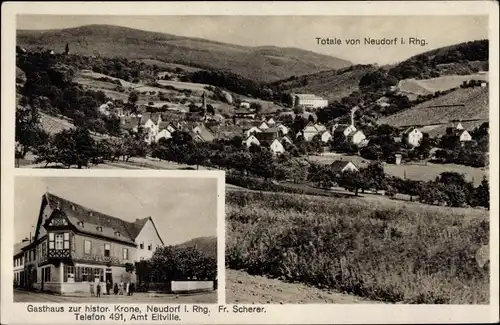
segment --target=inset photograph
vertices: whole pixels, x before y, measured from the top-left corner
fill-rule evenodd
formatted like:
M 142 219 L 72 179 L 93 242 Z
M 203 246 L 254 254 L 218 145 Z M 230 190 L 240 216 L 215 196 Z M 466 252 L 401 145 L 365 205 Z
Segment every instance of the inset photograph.
M 161 303 L 165 302 L 188 303 L 217 303 L 217 178 L 119 177 L 34 177 L 20 176 L 15 179 L 14 237 L 16 241 L 14 249 L 14 302 L 46 302 Z

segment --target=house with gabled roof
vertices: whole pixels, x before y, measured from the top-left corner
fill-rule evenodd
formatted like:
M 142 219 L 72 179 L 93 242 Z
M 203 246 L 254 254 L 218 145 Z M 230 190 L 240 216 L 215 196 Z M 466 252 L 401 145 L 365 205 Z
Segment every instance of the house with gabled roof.
M 410 127 L 403 131 L 402 136 L 402 140 L 407 144 L 413 147 L 418 147 L 420 144 L 422 140 L 424 135 L 423 134 L 418 128 L 414 127 Z
M 330 166 L 331 169 L 334 174 L 339 174 L 348 171 L 359 171 L 355 164 L 350 161 L 346 160 L 334 160 Z
M 126 263 L 132 264 L 151 257 L 156 249 L 164 245 L 163 241 L 157 230 L 152 218 L 148 217 L 130 222 L 98 212 L 48 192 L 42 196 L 34 239 L 22 249 L 24 254 L 24 277 L 25 285 L 29 288 L 63 294 L 82 292 L 88 292 L 89 283 L 94 282 L 103 285 L 108 281 L 114 283 L 133 280 L 136 275 L 126 272 Z
M 279 138 L 279 132 L 275 132 L 271 131 L 272 132 L 265 132 L 269 130 L 260 133 L 258 133 L 254 135 L 258 140 L 259 142 L 261 147 L 266 147 L 272 152 L 275 154 L 285 153 L 285 149 L 282 143 Z

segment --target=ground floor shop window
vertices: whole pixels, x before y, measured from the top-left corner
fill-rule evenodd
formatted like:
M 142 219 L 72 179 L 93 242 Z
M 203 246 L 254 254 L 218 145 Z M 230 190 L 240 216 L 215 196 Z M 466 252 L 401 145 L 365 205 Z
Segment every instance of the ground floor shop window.
M 75 275 L 74 277 L 74 281 L 76 282 L 80 282 L 99 281 L 104 282 L 104 269 L 102 268 L 83 267 L 79 267 L 77 266 L 67 270 L 68 274 L 71 269 Z
M 64 282 L 75 282 L 75 267 L 73 266 L 65 265 L 64 268 Z

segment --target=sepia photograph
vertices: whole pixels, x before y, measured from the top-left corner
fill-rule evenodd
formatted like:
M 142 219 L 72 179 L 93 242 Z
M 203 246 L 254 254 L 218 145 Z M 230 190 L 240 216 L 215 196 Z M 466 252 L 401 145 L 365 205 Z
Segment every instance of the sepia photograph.
M 226 225 L 227 303 L 340 303 L 489 304 L 489 42 L 486 16 L 434 16 L 404 17 L 382 16 L 151 16 L 55 16 L 19 15 L 17 23 L 16 69 L 16 165 L 21 168 L 219 169 L 226 170 Z
M 16 242 L 14 249 L 14 302 L 39 302 L 62 303 L 77 302 L 110 303 L 217 303 L 217 178 L 113 177 L 55 177 L 17 176 L 15 180 L 14 235 Z M 192 197 L 196 197 L 197 206 L 191 205 Z
M 498 17 L 465 5 L 455 10 L 441 4 L 403 7 L 403 2 L 329 7 L 318 2 L 240 4 L 199 2 L 196 6 L 148 4 L 141 6 L 69 6 L 64 10 L 28 10 L 16 12 L 8 45 L 11 52 L 9 102 L 12 111 L 9 136 L 2 135 L 2 152 L 12 173 L 12 193 L 2 194 L 2 205 L 12 204 L 12 231 L 13 240 L 3 241 L 13 247 L 13 297 L 14 305 L 49 303 L 133 304 L 143 313 L 141 304 L 177 305 L 189 309 L 177 319 L 187 324 L 243 323 L 296 323 L 383 323 L 388 321 L 424 323 L 498 318 L 498 265 L 498 202 L 489 198 L 498 196 L 498 91 L 498 34 L 492 28 Z M 206 319 L 191 310 L 191 304 L 215 304 Z M 194 175 L 219 174 L 219 180 Z M 162 172 L 188 176 L 159 176 Z

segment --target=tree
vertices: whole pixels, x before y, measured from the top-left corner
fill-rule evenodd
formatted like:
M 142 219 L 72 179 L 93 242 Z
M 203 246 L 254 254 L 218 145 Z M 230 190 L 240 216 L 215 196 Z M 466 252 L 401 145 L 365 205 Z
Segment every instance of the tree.
M 361 170 L 362 175 L 366 182 L 367 186 L 375 188 L 375 193 L 380 189 L 385 189 L 387 185 L 386 178 L 383 165 L 379 162 L 375 162 L 366 167 Z
M 75 129 L 65 130 L 55 135 L 53 142 L 57 152 L 57 162 L 61 163 L 69 168 L 73 165 L 76 165 L 79 170 L 84 166 L 87 166 L 92 157 L 95 155 L 95 142 L 92 138 L 88 129 L 79 127 Z
M 486 177 L 484 177 L 480 185 L 475 189 L 474 194 L 474 201 L 475 205 L 484 207 L 488 209 L 489 211 L 490 205 L 490 200 L 489 183 Z
M 207 113 L 213 115 L 215 114 L 215 110 L 213 106 L 211 104 L 207 104 Z
M 355 193 L 356 197 L 357 196 L 360 189 L 364 189 L 366 184 L 366 181 L 362 173 L 358 171 L 346 171 L 344 172 L 343 172 L 339 175 L 338 184 L 345 189 Z
M 258 176 L 262 177 L 266 180 L 274 177 L 275 173 L 275 168 L 274 157 L 272 153 L 268 150 L 262 148 L 262 150 L 252 155 L 251 165 L 251 169 L 252 173 Z
M 260 103 L 256 102 L 252 102 L 251 104 L 250 102 L 250 108 L 254 110 L 255 113 L 260 113 L 262 109 L 262 105 Z
M 134 112 L 136 111 L 136 103 L 138 102 L 139 96 L 137 92 L 136 91 L 132 91 L 129 95 L 128 100 L 128 102 Z
M 48 134 L 40 127 L 40 115 L 38 111 L 39 110 L 32 106 L 24 107 L 19 105 L 16 110 L 15 140 L 19 145 L 16 151 L 17 158 L 24 158 L 27 152 L 30 150 L 47 143 L 48 139 Z

